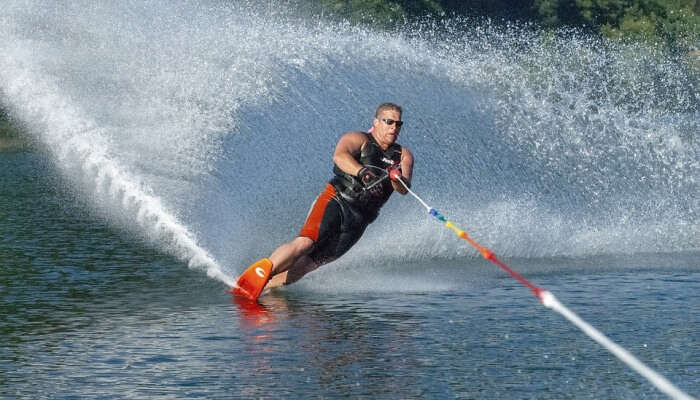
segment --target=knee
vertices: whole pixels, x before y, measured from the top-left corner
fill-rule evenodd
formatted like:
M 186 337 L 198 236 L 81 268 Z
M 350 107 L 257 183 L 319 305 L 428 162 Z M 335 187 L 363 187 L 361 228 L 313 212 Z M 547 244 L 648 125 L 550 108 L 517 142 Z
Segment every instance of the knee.
M 307 254 L 311 249 L 314 243 L 313 240 L 307 237 L 299 236 L 293 240 L 290 244 L 294 247 L 296 253 L 300 255 Z

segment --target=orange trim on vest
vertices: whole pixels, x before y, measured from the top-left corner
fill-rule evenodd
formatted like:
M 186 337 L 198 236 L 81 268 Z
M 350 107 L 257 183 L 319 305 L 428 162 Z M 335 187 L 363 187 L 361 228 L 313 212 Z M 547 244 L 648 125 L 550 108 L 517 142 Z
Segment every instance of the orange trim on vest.
M 317 241 L 323 216 L 328 203 L 336 196 L 336 190 L 331 184 L 327 184 L 312 206 L 306 221 L 301 230 L 299 236 L 307 237 L 311 239 L 315 242 Z

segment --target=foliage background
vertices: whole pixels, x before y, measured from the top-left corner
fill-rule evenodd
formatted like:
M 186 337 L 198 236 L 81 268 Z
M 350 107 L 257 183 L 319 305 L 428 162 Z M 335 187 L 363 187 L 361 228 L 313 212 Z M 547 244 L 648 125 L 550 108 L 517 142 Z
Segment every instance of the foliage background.
M 529 23 L 541 28 L 543 33 L 563 28 L 575 28 L 587 33 L 615 40 L 646 42 L 676 56 L 680 62 L 700 73 L 700 0 L 463 0 L 287 0 L 288 4 L 304 14 L 322 15 L 327 18 L 347 21 L 352 24 L 368 25 L 377 29 L 394 29 L 422 18 L 430 18 L 436 20 L 465 17 L 489 19 L 496 23 Z M 0 139 L 16 139 L 18 135 L 16 128 L 8 119 L 7 113 L 0 108 Z
M 460 16 L 492 18 L 496 20 L 530 22 L 544 28 L 576 27 L 612 38 L 622 38 L 658 42 L 687 51 L 697 50 L 700 38 L 700 0 L 524 0 L 515 2 L 511 0 L 316 0 L 299 2 L 305 7 L 314 11 L 346 19 L 354 23 L 367 23 L 388 27 L 400 22 L 426 16 L 441 18 Z

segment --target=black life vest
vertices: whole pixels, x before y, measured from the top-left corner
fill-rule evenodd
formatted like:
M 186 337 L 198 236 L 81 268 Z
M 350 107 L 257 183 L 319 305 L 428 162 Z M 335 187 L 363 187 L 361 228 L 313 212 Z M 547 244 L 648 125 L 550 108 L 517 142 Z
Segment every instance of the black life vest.
M 390 179 L 386 178 L 373 191 L 365 191 L 364 187 L 357 177 L 344 172 L 335 164 L 333 170 L 335 175 L 330 182 L 337 190 L 341 197 L 351 205 L 364 210 L 377 212 L 389 198 L 394 190 Z M 384 151 L 370 133 L 364 133 L 369 140 L 364 144 L 357 161 L 365 167 L 369 168 L 380 179 L 387 176 L 387 168 L 401 161 L 402 147 L 396 143 L 392 144 Z

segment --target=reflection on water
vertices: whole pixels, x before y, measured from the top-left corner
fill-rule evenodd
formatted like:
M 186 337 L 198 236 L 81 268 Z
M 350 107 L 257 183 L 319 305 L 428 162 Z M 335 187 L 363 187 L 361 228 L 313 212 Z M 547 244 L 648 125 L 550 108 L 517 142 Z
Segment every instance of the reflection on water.
M 298 297 L 283 291 L 275 291 L 261 298 L 261 305 L 234 298 L 233 302 L 239 313 L 240 328 L 244 332 L 241 359 L 252 362 L 252 376 L 257 376 L 260 371 L 264 371 L 266 376 L 282 376 L 281 385 L 294 388 L 294 393 L 309 385 L 332 397 L 345 395 L 351 393 L 372 397 L 391 393 L 393 397 L 416 396 L 421 393 L 412 389 L 412 380 L 425 374 L 426 357 L 416 357 L 413 339 L 416 335 L 417 319 L 405 309 L 407 304 L 397 304 L 397 308 L 387 312 L 383 299 L 377 297 L 375 306 L 366 300 L 324 298 L 321 304 L 312 297 Z M 265 395 L 255 386 L 247 385 L 243 395 L 248 396 Z M 396 375 L 397 369 L 403 373 Z

